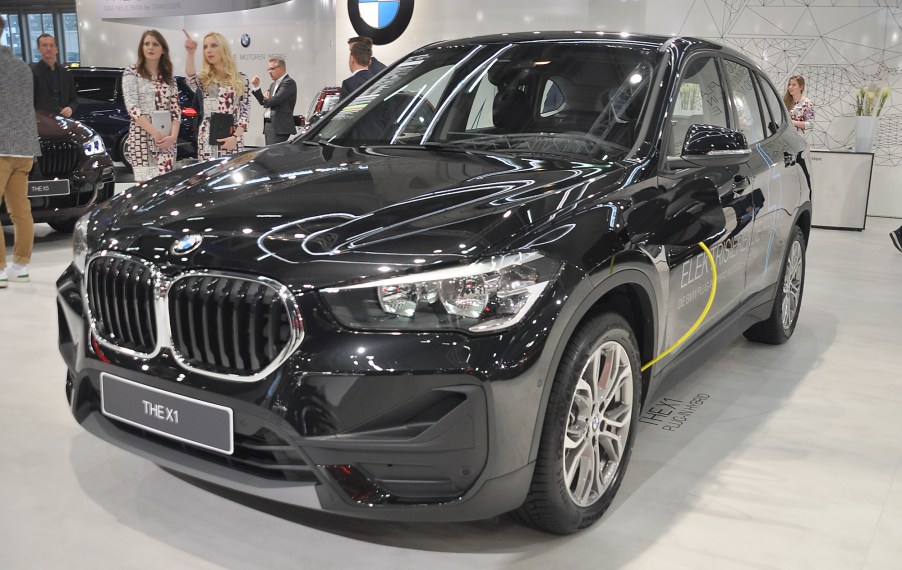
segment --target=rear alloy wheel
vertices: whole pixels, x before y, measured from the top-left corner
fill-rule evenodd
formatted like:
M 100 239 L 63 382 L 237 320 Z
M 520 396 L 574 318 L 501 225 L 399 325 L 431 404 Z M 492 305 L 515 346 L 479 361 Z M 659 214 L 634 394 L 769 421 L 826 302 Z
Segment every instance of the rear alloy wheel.
M 637 344 L 631 327 L 619 314 L 607 313 L 593 319 L 580 328 L 568 345 L 552 387 L 535 470 L 528 498 L 515 515 L 528 524 L 552 533 L 567 534 L 589 526 L 601 517 L 612 501 L 620 485 L 630 456 L 635 435 L 642 392 Z
M 800 228 L 796 226 L 793 230 L 785 258 L 781 276 L 775 296 L 772 313 L 768 319 L 754 325 L 745 331 L 744 335 L 751 341 L 772 344 L 783 344 L 792 336 L 797 323 L 801 305 L 805 274 L 806 248 L 805 238 Z
M 121 137 L 118 142 L 117 145 L 118 160 L 124 164 L 131 171 L 132 166 L 128 160 L 126 154 L 126 149 L 128 136 L 126 134 Z

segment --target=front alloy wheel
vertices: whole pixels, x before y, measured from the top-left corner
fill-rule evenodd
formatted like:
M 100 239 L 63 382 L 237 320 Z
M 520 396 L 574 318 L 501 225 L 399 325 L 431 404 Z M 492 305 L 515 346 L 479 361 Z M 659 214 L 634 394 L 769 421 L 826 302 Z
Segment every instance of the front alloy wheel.
M 563 475 L 571 498 L 579 507 L 588 507 L 595 503 L 611 485 L 619 471 L 632 418 L 633 398 L 632 368 L 625 348 L 617 342 L 609 341 L 600 346 L 590 357 L 578 379 L 571 404 L 563 447 Z
M 583 324 L 569 342 L 555 376 L 548 402 L 533 479 L 525 503 L 513 514 L 525 523 L 551 533 L 568 534 L 589 526 L 601 517 L 612 501 L 621 483 L 630 456 L 636 429 L 642 392 L 639 353 L 634 333 L 625 319 L 618 314 L 604 313 Z

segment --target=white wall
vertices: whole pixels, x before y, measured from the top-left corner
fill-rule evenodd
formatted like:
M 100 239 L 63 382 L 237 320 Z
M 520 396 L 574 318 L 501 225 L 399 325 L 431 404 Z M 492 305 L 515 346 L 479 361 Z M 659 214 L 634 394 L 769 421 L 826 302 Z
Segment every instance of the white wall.
M 311 101 L 325 83 L 335 83 L 335 27 L 334 0 L 293 0 L 265 7 L 210 14 L 112 19 L 102 18 L 97 7 L 104 4 L 103 0 L 78 0 L 77 7 L 79 22 L 82 65 L 125 66 L 136 62 L 138 42 L 144 29 L 157 28 L 169 42 L 176 73 L 184 74 L 185 57 L 183 28 L 187 29 L 199 43 L 210 30 L 222 33 L 229 41 L 240 70 L 251 78 L 258 74 L 265 89 L 270 82 L 267 70 L 267 59 L 272 56 L 285 57 L 288 73 L 298 83 L 298 97 L 295 114 L 306 114 Z M 251 98 L 251 125 L 246 141 L 251 146 L 262 146 L 264 142 L 262 132 L 263 108 Z M 252 40 L 247 48 L 241 47 L 240 38 L 245 32 Z M 202 62 L 199 54 L 195 56 L 198 68 Z M 220 3 L 224 8 L 231 3 Z

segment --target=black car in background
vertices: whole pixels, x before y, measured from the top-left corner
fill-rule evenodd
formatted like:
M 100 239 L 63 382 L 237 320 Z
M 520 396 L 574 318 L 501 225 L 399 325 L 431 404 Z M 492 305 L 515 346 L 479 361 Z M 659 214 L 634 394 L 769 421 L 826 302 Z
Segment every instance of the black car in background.
M 45 222 L 58 231 L 71 231 L 79 218 L 98 204 L 112 197 L 115 189 L 115 175 L 113 163 L 100 136 L 88 127 L 78 122 L 58 116 L 52 116 L 39 112 L 35 114 L 42 156 L 36 158 L 29 176 L 29 194 L 33 219 L 37 222 Z M 5 201 L 0 210 L 0 219 L 5 223 L 9 222 Z
M 122 80 L 123 68 L 111 67 L 69 67 L 75 81 L 79 104 L 72 118 L 87 124 L 101 135 L 113 159 L 129 165 L 124 152 L 124 146 L 130 122 L 130 118 L 124 103 L 122 91 Z M 197 150 L 197 111 L 193 108 L 194 92 L 188 85 L 184 77 L 176 76 L 176 81 L 179 91 L 179 103 L 182 111 L 176 159 L 195 158 Z
M 761 70 L 736 51 L 699 39 L 564 32 L 509 34 L 443 42 L 416 50 L 336 107 L 296 140 L 167 173 L 111 200 L 77 224 L 73 262 L 58 280 L 59 347 L 67 367 L 66 392 L 75 419 L 94 434 L 172 470 L 260 497 L 362 518 L 416 521 L 472 520 L 514 511 L 521 521 L 554 533 L 572 533 L 600 519 L 623 480 L 642 411 L 666 393 L 668 385 L 740 334 L 754 341 L 780 345 L 794 333 L 800 310 L 812 208 L 804 141 L 796 134 L 776 89 Z

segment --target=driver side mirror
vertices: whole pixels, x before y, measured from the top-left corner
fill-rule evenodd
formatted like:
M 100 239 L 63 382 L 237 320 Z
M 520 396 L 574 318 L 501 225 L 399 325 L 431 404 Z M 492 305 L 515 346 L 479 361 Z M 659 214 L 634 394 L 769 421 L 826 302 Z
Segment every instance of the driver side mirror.
M 752 154 L 743 133 L 715 125 L 693 124 L 688 129 L 685 137 L 680 157 L 668 157 L 667 162 L 671 168 L 708 167 L 717 167 L 737 165 L 746 162 Z

